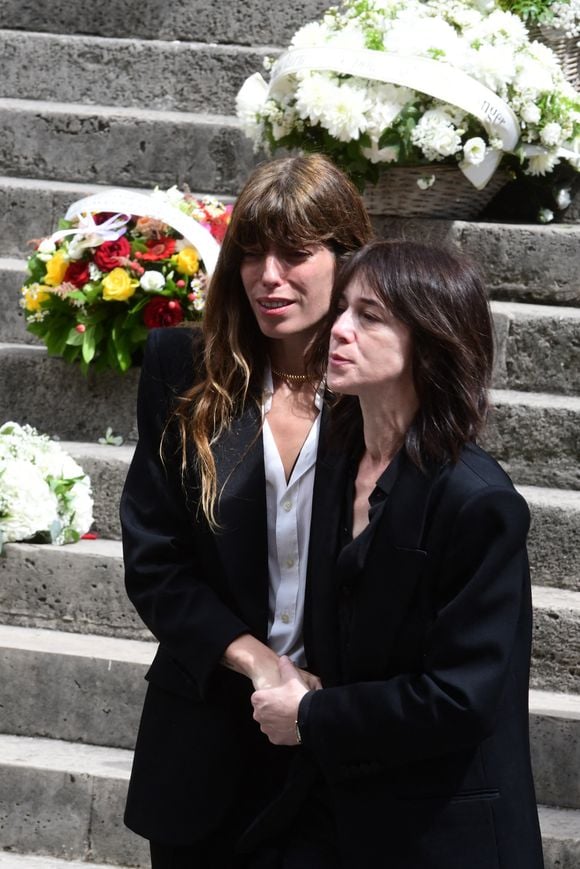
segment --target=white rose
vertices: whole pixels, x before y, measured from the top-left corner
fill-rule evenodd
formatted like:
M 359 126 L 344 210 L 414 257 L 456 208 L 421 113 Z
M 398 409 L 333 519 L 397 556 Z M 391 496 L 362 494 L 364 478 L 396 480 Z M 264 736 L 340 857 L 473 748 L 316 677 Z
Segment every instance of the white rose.
M 483 139 L 479 137 L 473 137 L 466 142 L 463 149 L 464 159 L 467 164 L 474 165 L 479 165 L 484 159 L 486 152 L 486 145 Z
M 44 238 L 40 243 L 36 251 L 38 257 L 41 261 L 46 262 L 49 260 L 56 250 L 56 246 L 54 242 L 48 238 Z
M 522 120 L 528 123 L 532 124 L 536 124 L 540 121 L 541 117 L 541 112 L 539 107 L 534 103 L 526 103 L 523 108 L 521 112 Z
M 140 285 L 145 292 L 159 292 L 165 285 L 166 281 L 164 276 L 161 272 L 154 270 L 148 270 L 140 277 Z

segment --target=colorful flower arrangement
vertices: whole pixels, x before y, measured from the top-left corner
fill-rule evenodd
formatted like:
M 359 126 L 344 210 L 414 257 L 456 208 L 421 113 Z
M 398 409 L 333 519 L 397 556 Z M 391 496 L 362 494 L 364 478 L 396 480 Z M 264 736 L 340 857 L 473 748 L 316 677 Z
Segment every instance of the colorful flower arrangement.
M 529 174 L 544 176 L 563 159 L 580 171 L 580 95 L 567 83 L 554 53 L 540 42 L 531 42 L 522 19 L 500 7 L 495 0 L 346 0 L 338 7 L 330 8 L 319 21 L 308 23 L 295 34 L 288 51 L 274 64 L 266 62 L 271 74 L 269 86 L 256 74 L 244 84 L 238 96 L 238 115 L 248 136 L 269 153 L 278 148 L 326 152 L 363 187 L 366 182 L 377 182 L 382 166 L 446 163 L 459 165 L 468 177 L 475 177 L 479 167 L 492 160 L 494 169 L 507 154 L 507 162 Z M 461 106 L 460 97 L 483 86 L 502 103 L 484 118 Z M 348 55 L 367 66 L 390 63 L 395 76 L 364 77 L 364 72 L 345 72 Z M 509 147 L 485 120 L 500 114 L 512 118 L 513 144 Z M 431 95 L 432 78 L 447 76 L 447 99 Z M 409 69 L 413 87 L 397 81 L 398 64 Z M 287 63 L 301 54 L 313 58 L 312 66 Z M 412 66 L 426 68 L 433 60 L 419 87 Z M 337 67 L 324 63 L 331 56 L 342 57 Z M 478 185 L 484 187 L 490 173 Z M 454 95 L 453 76 L 457 82 Z
M 575 38 L 580 36 L 580 0 L 499 0 L 500 7 L 517 15 L 528 24 L 542 25 L 562 31 L 568 38 Z
M 39 241 L 27 264 L 29 276 L 22 289 L 21 305 L 24 310 L 28 331 L 42 339 L 51 354 L 61 356 L 69 362 L 79 362 L 85 374 L 90 367 L 98 371 L 108 368 L 125 373 L 137 360 L 151 328 L 172 326 L 202 318 L 210 263 L 204 261 L 199 244 L 195 245 L 183 235 L 191 226 L 214 246 L 208 250 L 218 249 L 228 226 L 232 207 L 209 197 L 200 199 L 171 187 L 167 192 L 155 191 L 150 196 L 113 191 L 83 200 L 71 208 L 53 235 Z M 99 203 L 115 203 L 115 209 L 80 210 L 84 202 L 90 209 Z M 119 204 L 130 210 L 137 201 L 141 214 L 120 212 Z
M 28 425 L 21 426 L 14 422 L 6 422 L 0 429 L 0 553 L 4 543 L 19 541 L 51 542 L 59 545 L 78 541 L 80 537 L 88 532 L 93 520 L 93 503 L 89 478 L 82 469 L 58 444 Z

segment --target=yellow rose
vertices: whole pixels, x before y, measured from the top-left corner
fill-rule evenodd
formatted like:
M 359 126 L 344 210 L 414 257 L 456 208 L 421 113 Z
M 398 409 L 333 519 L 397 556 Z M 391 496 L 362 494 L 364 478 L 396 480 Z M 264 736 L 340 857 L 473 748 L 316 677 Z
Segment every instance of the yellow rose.
M 130 298 L 134 294 L 136 289 L 139 284 L 138 280 L 132 279 L 124 268 L 117 267 L 105 276 L 102 281 L 103 291 L 103 299 L 107 301 L 124 301 Z
M 50 295 L 49 293 L 43 290 L 41 284 L 36 283 L 29 286 L 23 287 L 21 291 L 23 298 L 24 307 L 26 311 L 35 312 L 40 310 L 41 303 L 48 299 Z
M 62 283 L 69 264 L 68 260 L 65 258 L 65 254 L 63 250 L 58 250 L 48 261 L 46 265 L 46 275 L 44 279 L 45 284 L 52 287 L 56 287 Z
M 177 254 L 176 261 L 177 270 L 183 274 L 190 276 L 195 275 L 199 269 L 199 257 L 195 248 L 191 247 L 185 247 Z

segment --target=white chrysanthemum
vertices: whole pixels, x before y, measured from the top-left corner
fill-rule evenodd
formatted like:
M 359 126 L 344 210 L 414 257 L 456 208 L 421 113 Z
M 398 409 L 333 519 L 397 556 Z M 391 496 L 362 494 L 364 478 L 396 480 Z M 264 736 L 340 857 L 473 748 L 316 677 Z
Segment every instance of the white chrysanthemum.
M 534 176 L 542 176 L 551 172 L 559 162 L 559 158 L 555 155 L 548 152 L 532 155 L 529 159 L 528 164 L 525 170 L 526 174 Z
M 294 35 L 291 41 L 290 46 L 297 48 L 316 48 L 325 43 L 330 34 L 330 30 L 326 24 L 322 22 L 310 22 L 299 29 Z
M 486 153 L 486 145 L 483 139 L 479 137 L 473 137 L 466 141 L 463 147 L 463 157 L 466 164 L 471 165 L 479 165 L 484 160 Z
M 461 39 L 453 27 L 441 19 L 433 18 L 418 19 L 413 15 L 407 20 L 402 16 L 395 22 L 384 38 L 385 50 L 397 54 L 430 57 L 435 53 L 437 57 L 459 66 L 464 55 L 464 47 Z
M 526 43 L 528 38 L 526 26 L 518 16 L 512 13 L 498 9 L 496 9 L 489 15 L 483 16 L 477 25 L 467 30 L 465 36 L 471 43 L 475 40 L 509 45 L 513 51 Z
M 548 122 L 540 133 L 540 138 L 543 144 L 549 147 L 554 147 L 560 145 L 562 142 L 562 128 L 560 124 L 556 122 Z
M 365 113 L 370 107 L 364 88 L 358 87 L 351 84 L 343 84 L 331 92 L 331 100 L 327 105 L 321 117 L 321 121 L 331 135 L 339 141 L 346 142 L 358 139 L 361 133 L 367 129 L 367 122 Z
M 329 103 L 333 103 L 336 98 L 336 93 L 339 89 L 338 80 L 324 73 L 313 73 L 299 82 L 296 92 L 296 103 L 295 107 L 299 117 L 309 121 L 313 124 L 319 123 L 326 113 Z
M 471 49 L 468 53 L 465 67 L 467 72 L 480 82 L 495 92 L 502 95 L 506 92 L 507 85 L 513 81 L 516 75 L 516 69 L 514 53 L 510 46 L 504 44 L 496 45 L 485 43 L 476 49 Z
M 517 90 L 523 93 L 530 94 L 532 93 L 537 94 L 544 92 L 552 92 L 554 85 L 554 81 L 551 67 L 539 62 L 529 55 L 520 55 L 517 60 L 516 74 L 514 80 L 514 85 Z
M 365 36 L 363 31 L 357 26 L 350 26 L 340 30 L 329 34 L 326 40 L 326 44 L 330 47 L 338 49 L 343 49 L 356 50 L 365 48 Z

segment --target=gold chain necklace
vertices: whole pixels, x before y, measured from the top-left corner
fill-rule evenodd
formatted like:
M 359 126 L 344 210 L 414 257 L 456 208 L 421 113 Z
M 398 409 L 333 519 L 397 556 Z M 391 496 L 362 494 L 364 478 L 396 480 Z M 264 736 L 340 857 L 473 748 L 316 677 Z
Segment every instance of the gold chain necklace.
M 272 373 L 278 377 L 285 380 L 295 382 L 304 382 L 309 379 L 309 375 L 305 374 L 293 374 L 281 372 L 277 370 L 272 367 Z

